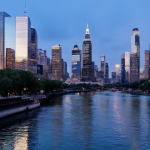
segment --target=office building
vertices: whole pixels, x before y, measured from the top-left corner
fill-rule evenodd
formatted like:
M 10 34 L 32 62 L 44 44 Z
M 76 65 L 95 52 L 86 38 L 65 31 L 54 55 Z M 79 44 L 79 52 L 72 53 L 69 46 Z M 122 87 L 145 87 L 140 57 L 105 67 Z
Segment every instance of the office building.
M 31 71 L 31 25 L 30 18 L 26 16 L 22 16 L 24 17 L 16 17 L 16 42 L 15 59 L 15 68 L 21 70 L 27 70 Z
M 109 75 L 109 68 L 108 63 L 105 63 L 105 83 L 108 83 Z
M 120 64 L 116 64 L 115 66 L 116 70 L 116 76 L 119 76 L 120 74 Z
M 15 51 L 13 49 L 7 48 L 6 51 L 6 68 L 16 69 L 15 68 Z
M 125 82 L 130 82 L 130 52 L 125 52 Z
M 81 77 L 81 51 L 78 46 L 79 45 L 74 45 L 74 49 L 72 51 L 72 73 L 71 78 L 76 78 L 80 79 Z
M 10 17 L 10 15 L 4 12 L 0 12 L 0 69 L 3 69 L 5 65 L 6 68 L 6 57 L 5 42 L 5 21 L 6 17 Z M 4 53 L 5 55 L 5 61 L 4 58 Z M 8 48 L 10 48 L 9 46 Z
M 102 55 L 101 58 L 101 66 L 102 78 L 106 77 L 105 76 L 105 55 Z
M 93 81 L 95 80 L 94 75 L 94 71 L 92 65 L 92 45 L 91 41 L 90 36 L 88 25 L 87 23 L 87 25 L 86 32 L 84 41 L 83 42 L 83 61 L 82 76 L 82 80 L 85 81 Z
M 60 45 L 56 45 L 52 47 L 52 73 L 53 73 L 58 77 L 56 78 L 60 80 L 63 76 L 63 66 L 62 62 L 63 64 L 62 59 L 62 55 L 61 46 Z
M 116 79 L 116 72 L 112 72 L 112 79 Z
M 139 76 L 140 60 L 140 41 L 139 32 L 138 28 L 134 28 L 132 32 L 131 41 L 131 51 L 130 66 L 130 81 L 133 82 L 139 80 Z
M 125 54 L 122 54 L 121 57 L 121 83 L 125 83 Z
M 37 41 L 38 41 L 37 37 L 37 33 L 35 29 L 33 28 L 31 28 L 31 72 L 35 73 L 36 75 L 37 71 L 37 48 L 38 44 Z
M 145 50 L 145 79 L 146 79 L 150 78 L 150 51 L 149 50 Z
M 42 68 L 42 72 L 43 72 L 42 76 L 43 78 L 47 78 L 47 59 L 46 50 L 38 49 L 37 52 L 37 68 L 38 66 L 37 70 L 39 70 L 39 67 L 41 71 L 41 67 Z M 42 65 L 43 67 L 40 66 Z

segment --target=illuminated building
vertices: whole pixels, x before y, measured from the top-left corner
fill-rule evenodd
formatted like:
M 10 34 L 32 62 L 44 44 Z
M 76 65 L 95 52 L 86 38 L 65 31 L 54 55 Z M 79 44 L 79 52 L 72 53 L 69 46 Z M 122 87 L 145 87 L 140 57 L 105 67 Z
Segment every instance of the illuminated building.
M 143 68 L 140 68 L 140 72 L 139 79 L 145 79 L 145 71 L 144 73 Z
M 117 64 L 115 65 L 116 69 L 116 76 L 119 76 L 120 66 L 120 64 Z
M 149 50 L 145 50 L 145 79 L 146 79 L 150 78 L 150 51 Z
M 134 28 L 132 32 L 131 41 L 131 51 L 130 66 L 130 81 L 133 82 L 139 80 L 139 76 L 140 60 L 140 40 L 138 28 Z
M 105 63 L 105 83 L 108 83 L 109 75 L 109 68 L 108 63 Z
M 125 83 L 125 54 L 122 54 L 121 57 L 121 83 Z
M 31 23 L 29 17 L 27 17 L 26 15 L 22 17 L 16 17 L 16 42 L 15 59 L 16 62 L 15 67 L 16 69 L 25 70 L 29 70 L 30 72 L 31 68 Z
M 87 25 L 86 32 L 84 41 L 83 42 L 83 61 L 82 76 L 82 80 L 85 81 L 94 81 L 94 71 L 92 65 L 92 45 L 91 41 L 90 36 L 88 25 L 87 23 Z
M 63 68 L 62 61 L 62 57 L 61 46 L 60 45 L 56 45 L 52 47 L 52 73 L 53 73 L 58 77 L 56 78 L 60 80 L 63 76 L 63 70 L 62 72 Z
M 105 55 L 102 55 L 101 58 L 101 66 L 102 78 L 106 77 L 105 76 Z
M 37 33 L 35 29 L 33 28 L 31 28 L 31 72 L 35 73 L 36 75 L 37 71 Z
M 7 48 L 6 51 L 6 68 L 16 69 L 15 68 L 15 51 L 13 49 Z
M 71 78 L 76 78 L 80 79 L 81 77 L 81 49 L 80 51 L 78 45 L 74 45 L 74 49 L 72 51 L 72 73 Z
M 130 52 L 125 52 L 125 82 L 130 82 Z
M 10 17 L 10 15 L 8 15 L 8 14 L 4 12 L 0 12 L 0 69 L 3 69 L 4 67 L 4 61 L 5 63 L 4 58 L 4 54 L 6 54 L 6 52 L 4 52 L 5 50 L 4 51 L 5 47 L 5 19 L 6 17 Z M 6 67 L 6 62 L 5 65 Z

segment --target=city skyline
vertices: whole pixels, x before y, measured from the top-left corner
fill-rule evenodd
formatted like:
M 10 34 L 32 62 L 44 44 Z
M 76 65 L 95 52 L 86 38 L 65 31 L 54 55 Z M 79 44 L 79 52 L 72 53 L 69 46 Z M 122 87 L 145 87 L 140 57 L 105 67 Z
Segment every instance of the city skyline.
M 107 2 L 101 2 L 95 1 L 94 5 L 90 7 L 90 2 L 85 3 L 84 1 L 77 3 L 68 1 L 68 5 L 66 7 L 60 2 L 57 7 L 64 11 L 61 13 L 53 13 L 56 3 L 57 2 L 53 2 L 45 1 L 42 9 L 38 7 L 42 4 L 39 0 L 35 3 L 27 0 L 27 14 L 30 18 L 32 23 L 32 27 L 36 29 L 39 36 L 39 40 L 38 48 L 47 49 L 47 55 L 51 57 L 51 46 L 58 44 L 62 45 L 62 56 L 65 61 L 67 61 L 68 67 L 68 72 L 71 73 L 71 51 L 74 45 L 76 44 L 82 47 L 82 42 L 84 37 L 85 29 L 87 21 L 87 15 L 88 13 L 90 31 L 91 35 L 92 43 L 93 47 L 92 60 L 94 60 L 96 65 L 99 67 L 100 61 L 99 57 L 103 54 L 106 56 L 109 67 L 109 77 L 111 72 L 115 70 L 115 64 L 120 63 L 120 57 L 122 53 L 131 51 L 131 45 L 130 40 L 131 36 L 131 32 L 133 28 L 138 27 L 140 32 L 141 42 L 141 48 L 140 67 L 144 68 L 144 50 L 148 48 L 149 43 L 150 23 L 147 18 L 148 13 L 148 9 L 144 9 L 143 11 L 139 12 L 135 11 L 135 7 L 131 9 L 131 6 L 134 1 L 129 3 L 129 1 L 125 2 L 114 1 L 118 5 L 113 8 L 109 7 L 112 3 L 111 0 L 108 6 L 110 9 L 109 13 L 106 12 L 103 7 L 107 6 Z M 9 2 L 10 6 L 5 4 L 8 2 L 7 0 L 5 2 L 1 2 L 1 10 L 6 12 L 12 16 L 23 16 L 24 12 L 24 2 L 17 1 Z M 145 3 L 136 2 L 137 8 L 143 7 L 147 7 L 150 2 L 146 1 Z M 77 6 L 79 12 L 71 12 L 69 6 Z M 21 6 L 15 11 L 15 6 L 10 8 L 11 4 Z M 48 4 L 51 4 L 47 14 L 44 9 L 45 7 L 46 9 Z M 129 16 L 125 15 L 126 10 L 122 6 L 128 8 L 127 14 L 132 14 Z M 87 7 L 92 8 L 87 12 L 83 12 Z M 81 23 L 79 24 L 75 23 L 74 20 Z M 97 8 L 100 7 L 101 9 L 97 10 L 93 8 Z M 69 11 L 71 15 L 66 15 Z M 110 53 L 112 50 L 114 53 L 110 55 Z M 112 22 L 112 18 L 116 20 Z M 69 20 L 69 23 L 65 21 L 65 20 Z M 120 11 L 119 14 L 116 12 Z M 32 9 L 34 5 L 34 10 Z M 64 6 L 62 9 L 61 6 Z M 85 4 L 85 6 L 82 5 Z M 38 17 L 35 16 L 38 15 Z

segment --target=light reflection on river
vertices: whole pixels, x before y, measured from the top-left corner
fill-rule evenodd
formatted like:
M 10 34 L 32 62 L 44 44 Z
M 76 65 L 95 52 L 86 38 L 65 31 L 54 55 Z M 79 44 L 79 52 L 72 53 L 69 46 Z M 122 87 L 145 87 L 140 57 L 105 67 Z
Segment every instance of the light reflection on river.
M 0 129 L 0 149 L 8 149 L 23 150 L 30 149 L 28 150 L 39 149 L 45 150 L 54 149 L 103 149 L 109 150 L 128 149 L 143 150 L 150 149 L 150 96 L 139 96 L 127 94 L 119 92 L 90 92 L 92 93 L 71 94 L 60 97 L 55 98 L 55 102 L 26 113 L 19 114 L 0 121 L 0 123 L 8 122 L 13 120 L 13 124 L 5 126 Z

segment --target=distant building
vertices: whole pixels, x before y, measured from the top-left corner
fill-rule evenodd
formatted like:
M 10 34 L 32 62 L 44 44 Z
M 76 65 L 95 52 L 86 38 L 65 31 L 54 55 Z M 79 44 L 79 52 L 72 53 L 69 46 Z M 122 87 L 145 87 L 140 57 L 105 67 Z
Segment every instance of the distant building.
M 2 69 L 6 68 L 6 56 L 5 41 L 5 19 L 6 17 L 10 17 L 10 15 L 4 12 L 0 12 L 0 69 Z M 12 48 L 13 50 L 13 48 L 9 46 L 9 47 L 6 48 Z
M 116 69 L 116 76 L 119 76 L 120 70 L 120 64 L 117 64 L 115 65 Z
M 56 45 L 52 47 L 52 73 L 54 73 L 57 77 L 58 81 L 59 80 L 63 77 L 63 66 L 62 55 L 61 46 L 60 45 Z
M 78 46 L 79 45 L 74 45 L 74 49 L 72 51 L 72 73 L 71 78 L 76 78 L 80 79 L 81 77 L 81 51 Z
M 109 68 L 108 63 L 105 63 L 105 83 L 108 83 L 109 75 Z
M 150 51 L 149 50 L 145 50 L 145 79 L 146 79 L 150 78 Z
M 121 57 L 121 83 L 125 83 L 125 54 L 122 54 Z
M 125 82 L 130 82 L 130 52 L 125 52 Z
M 37 37 L 37 33 L 35 29 L 33 28 L 31 28 L 31 72 L 35 73 L 36 75 L 37 71 L 37 47 L 38 45 L 37 40 L 38 42 Z
M 13 49 L 7 48 L 6 51 L 6 68 L 16 69 L 15 68 L 15 51 Z
M 102 78 L 105 78 L 105 55 L 102 55 L 101 58 L 101 68 L 102 74 Z
M 112 79 L 116 79 L 116 72 L 112 72 Z
M 92 45 L 91 41 L 90 36 L 88 25 L 87 23 L 87 25 L 86 32 L 84 41 L 83 42 L 83 61 L 82 76 L 82 80 L 85 81 L 93 81 L 95 80 L 94 75 L 94 71 L 92 65 Z
M 46 78 L 48 78 L 49 80 L 51 71 L 50 59 L 51 58 L 47 57 L 47 61 L 46 70 Z
M 139 80 L 139 76 L 140 60 L 140 41 L 139 32 L 138 28 L 134 28 L 132 32 L 131 41 L 131 52 L 130 67 L 130 81 L 133 82 Z
M 143 68 L 140 68 L 140 78 L 138 79 L 145 79 L 145 71 L 144 73 Z
M 43 67 L 43 76 L 41 77 L 46 78 L 47 78 L 47 59 L 46 50 L 38 49 L 37 52 L 37 66 L 40 65 L 44 66 Z

